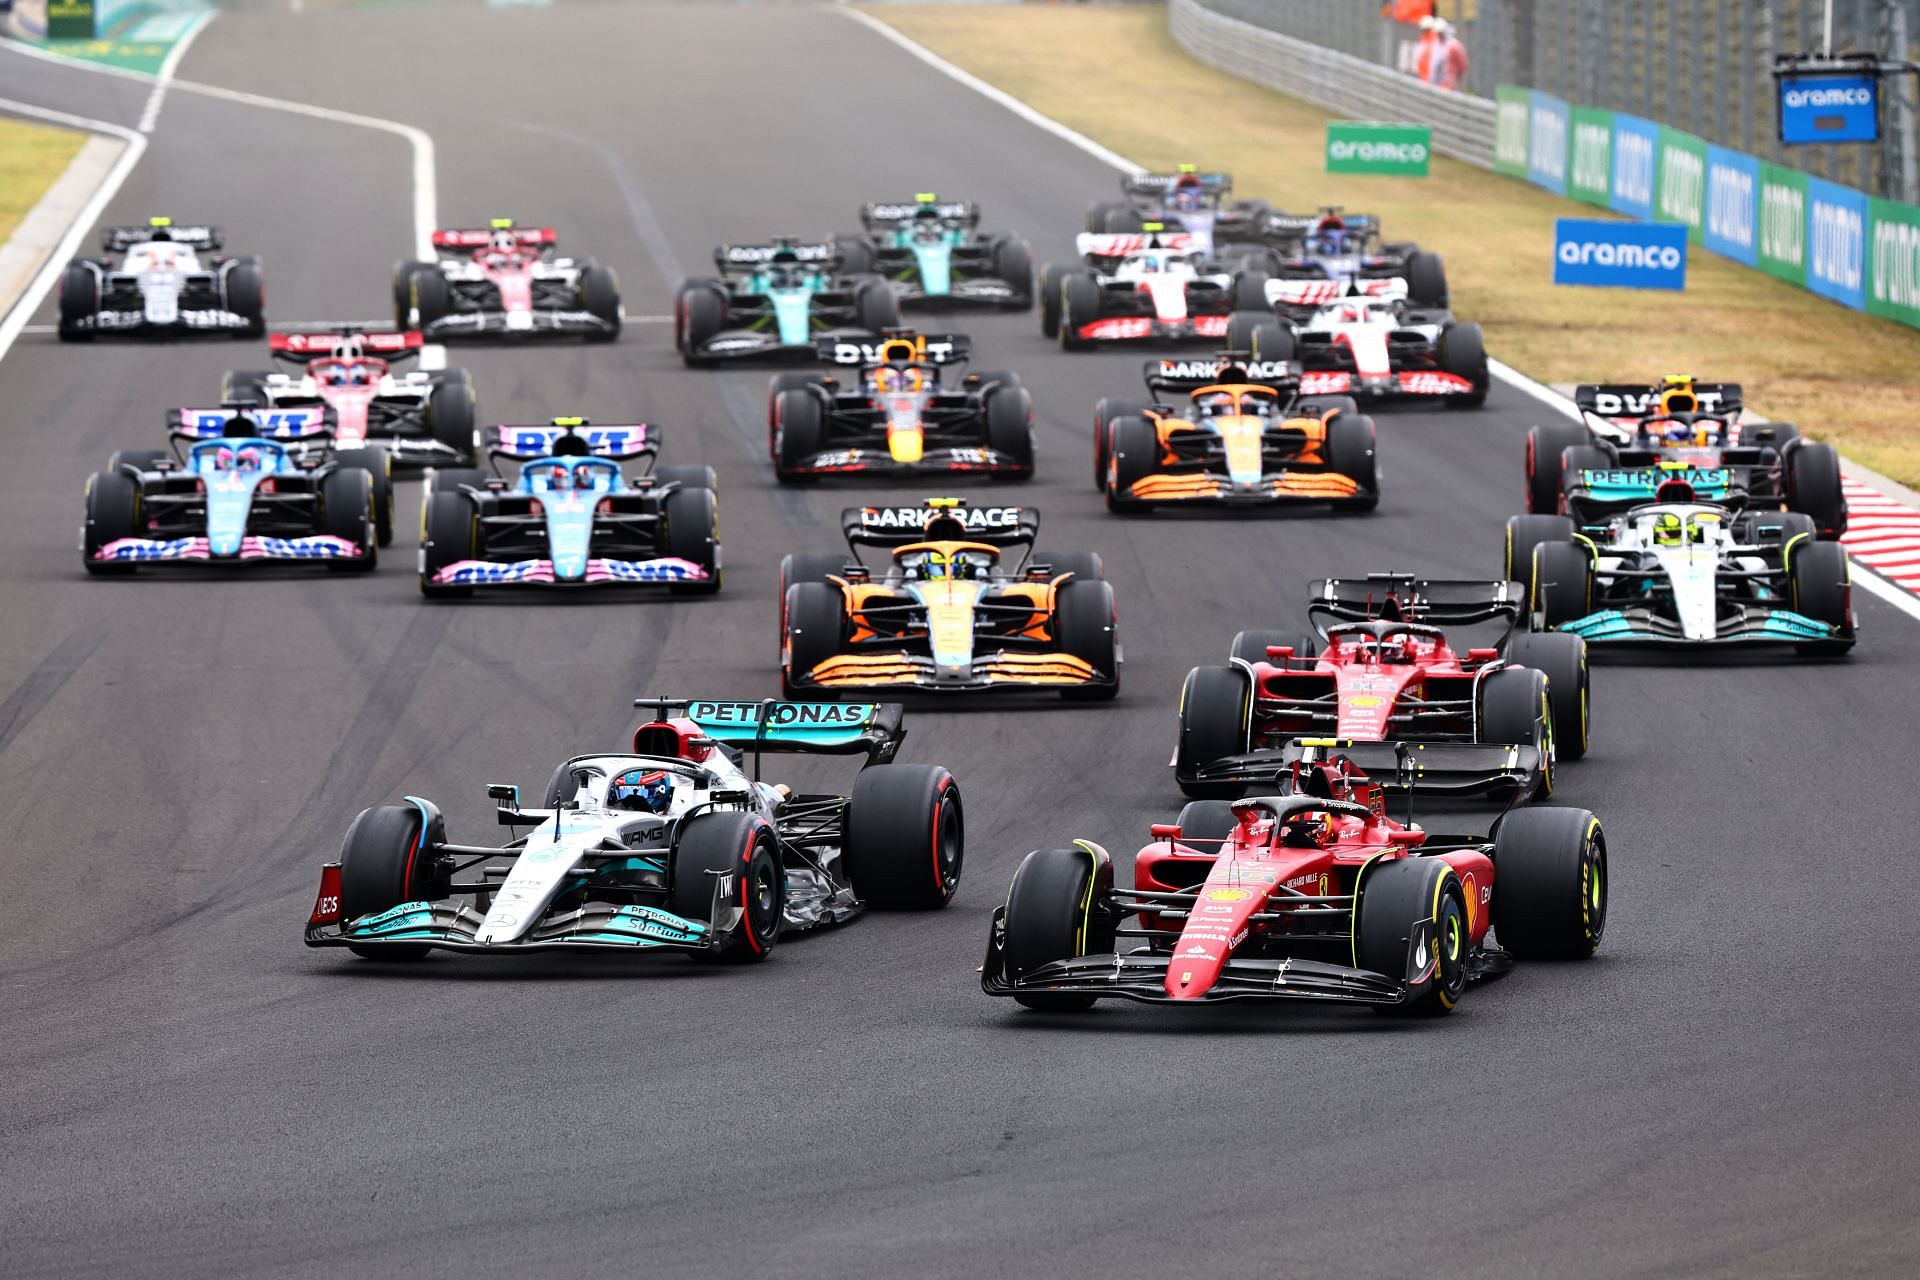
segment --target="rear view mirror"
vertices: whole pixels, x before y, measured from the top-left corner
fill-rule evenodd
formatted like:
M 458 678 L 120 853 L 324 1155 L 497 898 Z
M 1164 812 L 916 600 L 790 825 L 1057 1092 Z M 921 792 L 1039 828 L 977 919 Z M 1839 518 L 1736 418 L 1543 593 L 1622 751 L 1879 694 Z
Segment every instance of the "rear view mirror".
M 1178 840 L 1182 832 L 1179 824 L 1156 823 L 1150 826 L 1150 834 L 1156 839 L 1164 839 L 1170 841 Z
M 486 790 L 489 797 L 515 808 L 519 807 L 520 792 L 518 786 L 513 784 L 488 784 Z

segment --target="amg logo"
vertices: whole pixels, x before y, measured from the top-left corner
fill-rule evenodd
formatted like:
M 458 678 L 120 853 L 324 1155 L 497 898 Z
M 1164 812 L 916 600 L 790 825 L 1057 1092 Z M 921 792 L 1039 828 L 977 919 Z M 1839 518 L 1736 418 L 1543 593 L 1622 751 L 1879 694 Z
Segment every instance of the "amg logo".
M 934 518 L 941 516 L 957 519 L 968 531 L 984 531 L 1018 528 L 1021 509 L 1016 507 L 980 508 L 958 507 L 951 508 L 892 507 L 888 508 L 864 508 L 861 512 L 862 528 L 920 530 Z

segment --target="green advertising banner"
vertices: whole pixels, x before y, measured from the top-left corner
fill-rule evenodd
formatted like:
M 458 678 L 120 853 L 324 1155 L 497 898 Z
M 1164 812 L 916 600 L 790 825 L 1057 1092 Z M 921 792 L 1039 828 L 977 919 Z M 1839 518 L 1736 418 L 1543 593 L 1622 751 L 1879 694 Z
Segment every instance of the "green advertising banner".
M 1570 161 L 1567 184 L 1567 196 L 1605 208 L 1610 206 L 1611 189 L 1613 113 L 1607 110 L 1574 106 L 1571 110 Z
M 1698 137 L 1668 128 L 1662 125 L 1656 162 L 1654 220 L 1682 223 L 1688 227 L 1690 240 L 1697 243 L 1703 236 L 1706 170 L 1706 143 Z
M 1496 117 L 1495 170 L 1500 173 L 1524 179 L 1528 175 L 1531 94 L 1528 89 L 1502 84 L 1496 88 L 1497 113 Z
M 46 8 L 47 38 L 55 40 L 92 40 L 95 36 L 95 6 L 92 0 L 49 0 Z
M 1804 173 L 1761 161 L 1760 165 L 1759 230 L 1756 265 L 1770 274 L 1800 286 L 1806 283 L 1806 209 L 1807 179 Z
M 1431 153 L 1431 126 L 1419 125 L 1332 121 L 1326 127 L 1325 170 L 1331 173 L 1353 173 L 1427 177 Z
M 1920 327 L 1920 208 L 1873 197 L 1869 202 L 1868 267 L 1866 310 L 1872 314 L 1892 318 L 1910 326 Z

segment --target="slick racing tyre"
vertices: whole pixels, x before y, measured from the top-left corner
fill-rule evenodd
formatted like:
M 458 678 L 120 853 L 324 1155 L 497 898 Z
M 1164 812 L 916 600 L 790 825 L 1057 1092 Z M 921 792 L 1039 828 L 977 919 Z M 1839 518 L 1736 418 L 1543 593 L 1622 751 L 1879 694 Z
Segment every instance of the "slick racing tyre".
M 1543 632 L 1516 634 L 1508 642 L 1505 658 L 1509 663 L 1545 673 L 1548 678 L 1548 695 L 1553 724 L 1555 751 L 1559 760 L 1577 760 L 1587 753 L 1590 731 L 1590 678 L 1586 639 L 1567 633 Z
M 870 906 L 882 910 L 932 910 L 946 907 L 955 893 L 963 869 L 964 831 L 960 794 L 952 776 L 943 766 L 920 764 L 886 764 L 867 767 L 857 777 L 845 811 L 843 858 L 846 872 L 857 895 Z
M 1298 346 L 1295 332 L 1291 326 L 1268 316 L 1267 322 L 1255 327 L 1251 336 L 1251 356 L 1258 361 L 1294 361 L 1297 357 Z M 1346 411 L 1358 413 L 1357 405 L 1350 398 L 1342 397 L 1354 406 Z
M 850 276 L 870 274 L 876 272 L 876 257 L 872 242 L 865 235 L 838 234 L 832 238 L 839 260 L 837 270 L 844 275 Z
M 1786 551 L 1790 596 L 1794 611 L 1814 620 L 1841 629 L 1842 635 L 1834 639 L 1797 645 L 1797 652 L 1818 656 L 1837 656 L 1849 652 L 1855 644 L 1850 603 L 1850 562 L 1843 546 L 1837 542 L 1802 539 L 1789 546 Z
M 1443 261 L 1440 255 L 1429 252 L 1415 252 L 1407 258 L 1407 277 L 1408 299 L 1415 307 L 1443 309 L 1450 305 L 1450 295 Z
M 789 657 L 782 671 L 782 696 L 790 701 L 809 689 L 800 682 L 822 663 L 839 654 L 845 642 L 847 619 L 844 593 L 835 585 L 818 582 L 800 582 L 789 588 L 785 603 L 786 633 L 782 641 Z
M 414 804 L 369 807 L 358 814 L 345 835 L 340 858 L 340 918 L 343 925 L 409 902 L 444 900 L 448 896 L 447 877 L 441 870 L 439 849 L 445 844 L 444 822 L 435 810 L 430 817 Z M 363 958 L 413 961 L 427 956 L 429 946 L 405 943 L 350 945 L 349 950 Z
M 1799 512 L 1777 511 L 1749 511 L 1736 518 L 1733 527 L 1733 535 L 1736 541 L 1747 545 L 1770 546 L 1783 550 L 1797 538 L 1803 535 L 1809 540 L 1818 540 L 1818 530 L 1811 517 Z
M 1110 218 L 1117 212 L 1131 209 L 1131 205 L 1125 201 L 1104 200 L 1092 202 L 1088 208 L 1085 229 L 1090 233 L 1099 234 L 1108 232 Z
M 432 265 L 415 260 L 401 260 L 394 265 L 392 276 L 392 296 L 396 329 L 409 330 L 413 291 L 413 278 L 418 273 L 435 269 Z
M 728 317 L 727 296 L 721 282 L 710 279 L 695 279 L 682 282 L 676 294 L 674 317 L 676 346 L 688 367 L 702 367 L 715 362 L 703 352 L 706 344 L 726 328 Z
M 264 282 L 261 262 L 256 256 L 233 260 L 222 275 L 226 309 L 248 321 L 245 336 L 256 338 L 263 336 L 267 330 L 264 312 Z
M 778 586 L 779 644 L 784 645 L 789 623 L 787 608 L 790 588 L 801 583 L 819 583 L 837 591 L 840 587 L 831 578 L 845 573 L 849 560 L 847 554 L 805 552 L 787 554 L 781 561 Z
M 668 590 L 675 595 L 710 595 L 718 592 L 723 585 L 716 496 L 711 488 L 683 487 L 669 494 L 662 505 L 665 522 L 664 555 L 689 561 L 703 569 L 709 575 L 705 580 L 673 583 Z
M 581 269 L 577 282 L 578 295 L 581 308 L 611 328 L 589 332 L 586 340 L 590 342 L 612 342 L 620 335 L 623 319 L 618 277 L 610 267 L 591 265 Z
M 1105 580 L 1103 559 L 1096 553 L 1071 551 L 1034 550 L 1028 558 L 1028 565 L 1046 565 L 1055 578 L 1065 574 L 1071 574 L 1073 580 Z
M 91 341 L 95 331 L 82 325 L 98 313 L 100 278 L 95 269 L 75 261 L 64 268 L 60 281 L 57 300 L 58 336 L 61 341 L 80 342 Z
M 438 492 L 456 493 L 464 486 L 484 492 L 489 488 L 488 483 L 491 473 L 481 468 L 449 466 L 428 469 L 424 480 L 423 493 L 428 495 Z
M 466 460 L 476 456 L 477 403 L 471 384 L 463 380 L 443 382 L 434 387 L 430 395 L 428 410 L 428 427 L 435 441 L 457 451 L 459 459 Z
M 1468 381 L 1473 387 L 1472 392 L 1445 397 L 1445 403 L 1449 409 L 1476 408 L 1484 405 L 1490 383 L 1490 372 L 1481 327 L 1474 323 L 1452 323 L 1443 329 L 1438 341 L 1437 362 L 1442 370 Z
M 1027 855 L 1017 869 L 1010 887 L 1003 919 L 1003 961 L 1007 978 L 1017 980 L 1052 962 L 1112 952 L 1118 922 L 1104 909 L 1106 896 L 1113 888 L 1113 867 L 1109 857 L 1079 847 L 1038 850 Z M 1042 1012 L 1074 1012 L 1092 1007 L 1093 995 L 1034 991 L 1015 994 L 1017 1004 Z
M 1327 421 L 1325 444 L 1327 462 L 1330 469 L 1353 480 L 1360 490 L 1352 497 L 1333 500 L 1331 507 L 1338 512 L 1368 512 L 1377 508 L 1379 500 L 1379 482 L 1376 427 L 1372 416 L 1341 413 Z
M 777 480 L 784 484 L 803 484 L 811 478 L 803 469 L 823 450 L 825 439 L 824 413 L 821 399 L 807 388 L 796 388 L 780 391 L 774 399 L 774 462 Z
M 989 479 L 1016 481 L 1031 480 L 1034 466 L 1034 442 L 1030 393 L 1018 385 L 1000 384 L 989 388 L 984 398 L 983 411 L 985 442 L 989 448 L 1006 456 L 1014 468 L 1010 471 L 994 472 Z
M 1070 701 L 1104 701 L 1113 699 L 1119 691 L 1119 670 L 1115 603 L 1111 585 L 1097 578 L 1071 580 L 1057 590 L 1054 619 L 1062 651 L 1087 663 L 1101 676 L 1110 678 L 1110 683 L 1075 686 L 1062 689 L 1062 697 Z
M 776 834 L 766 821 L 753 813 L 710 810 L 685 819 L 671 855 L 672 904 L 675 915 L 716 925 L 716 883 L 731 872 L 735 879 L 722 905 L 741 907 L 741 922 L 717 949 L 694 953 L 700 960 L 722 963 L 751 963 L 763 960 L 779 939 L 785 910 L 785 875 L 778 858 Z
M 898 300 L 890 285 L 877 275 L 862 280 L 855 288 L 855 310 L 860 327 L 877 334 L 886 329 L 897 327 L 901 324 L 901 319 Z
M 1241 669 L 1225 666 L 1194 667 L 1185 678 L 1178 706 L 1176 766 L 1181 792 L 1193 799 L 1234 799 L 1245 793 L 1243 783 L 1193 780 L 1190 775 L 1223 758 L 1244 754 L 1248 749 L 1251 684 Z
M 335 463 L 343 468 L 357 467 L 365 470 L 371 478 L 377 544 L 384 549 L 392 543 L 394 528 L 394 504 L 392 486 L 392 455 L 385 450 L 372 448 L 340 450 L 333 455 Z
M 445 479 L 436 477 L 435 487 L 426 494 L 422 516 L 422 547 L 420 555 L 420 591 L 428 598 L 463 598 L 472 595 L 472 586 L 460 584 L 439 584 L 434 581 L 441 570 L 463 561 L 477 558 L 476 534 L 477 516 L 473 499 Z
M 672 483 L 687 489 L 703 489 L 715 492 L 717 497 L 718 480 L 716 471 L 710 466 L 699 464 L 680 464 L 657 467 L 651 474 L 652 478 L 661 485 Z
M 1577 621 L 1592 613 L 1595 587 L 1593 559 L 1585 542 L 1541 542 L 1534 549 L 1528 579 L 1530 612 L 1539 616 L 1546 627 L 1553 628 Z
M 1506 521 L 1504 568 L 1506 580 L 1519 583 L 1524 590 L 1530 581 L 1534 547 L 1546 542 L 1571 542 L 1577 532 L 1571 518 L 1557 515 L 1516 515 Z
M 417 328 L 424 329 L 452 312 L 452 293 L 446 277 L 435 267 L 415 272 L 411 284 L 411 306 L 417 318 Z
M 1270 327 L 1277 327 L 1275 316 L 1270 311 L 1255 309 L 1237 309 L 1229 314 L 1224 339 L 1226 351 L 1243 355 L 1251 356 L 1255 349 L 1257 331 Z
M 1490 744 L 1535 746 L 1541 754 L 1540 796 L 1550 795 L 1554 784 L 1555 743 L 1547 674 L 1530 668 L 1508 667 L 1491 672 L 1480 684 L 1475 726 L 1475 742 Z
M 1495 872 L 1491 906 L 1492 929 L 1499 945 L 1518 960 L 1582 960 L 1593 956 L 1603 936 L 1607 907 L 1607 864 L 1605 836 L 1598 819 L 1585 809 L 1528 806 L 1506 813 L 1495 826 L 1493 859 Z
M 1104 491 L 1112 445 L 1112 428 L 1115 421 L 1123 417 L 1144 417 L 1149 406 L 1144 402 L 1103 397 L 1096 405 L 1094 416 L 1094 478 L 1096 491 Z
M 1044 337 L 1057 340 L 1059 333 L 1061 298 L 1061 285 L 1059 269 L 1049 263 L 1040 270 L 1037 284 L 1040 326 Z
M 1557 422 L 1530 427 L 1526 440 L 1525 469 L 1527 488 L 1526 511 L 1537 514 L 1554 514 L 1561 512 L 1563 488 L 1563 455 L 1567 449 L 1587 445 L 1591 438 L 1585 427 L 1575 423 Z
M 265 387 L 273 373 L 263 370 L 232 370 L 223 375 L 221 390 L 221 403 L 226 404 L 240 402 L 263 404 L 267 402 Z
M 1109 510 L 1117 514 L 1149 514 L 1152 508 L 1150 503 L 1129 496 L 1133 485 L 1155 472 L 1160 455 L 1159 435 L 1153 423 L 1142 417 L 1120 417 L 1112 422 L 1112 449 L 1106 485 L 1106 502 Z
M 1846 531 L 1848 514 L 1842 486 L 1839 459 L 1832 445 L 1804 441 L 1787 452 L 1785 470 L 1787 504 L 1789 509 L 1803 513 L 1812 518 L 1823 539 L 1837 539 Z
M 356 558 L 328 560 L 327 567 L 336 572 L 372 572 L 377 566 L 378 540 L 374 477 L 363 467 L 342 465 L 325 475 L 320 482 L 321 532 L 343 539 L 359 547 L 364 554 Z
M 1318 654 L 1318 637 L 1311 633 L 1294 633 L 1272 630 L 1243 630 L 1234 636 L 1230 645 L 1230 658 L 1252 664 L 1278 665 L 1279 660 L 1269 657 L 1268 648 L 1291 647 L 1294 663 L 1311 662 Z
M 120 471 L 124 468 L 131 467 L 142 472 L 153 469 L 159 462 L 172 459 L 174 455 L 169 450 L 155 449 L 124 449 L 114 451 L 109 457 L 106 469 L 110 471 Z
M 1181 832 L 1180 842 L 1205 852 L 1215 852 L 1229 839 L 1239 823 L 1229 800 L 1193 800 L 1186 803 L 1176 819 Z
M 1032 250 L 1027 241 L 1016 236 L 1009 235 L 1001 238 L 994 244 L 992 255 L 995 273 L 1014 291 L 1014 296 L 1001 304 L 1003 310 L 1025 310 L 1034 303 L 1035 277 Z
M 1357 880 L 1353 932 L 1355 966 L 1403 982 L 1418 980 L 1403 1004 L 1375 1006 L 1382 1013 L 1434 1017 L 1453 1011 L 1466 987 L 1471 941 L 1464 892 L 1456 871 L 1443 860 L 1424 858 L 1397 858 L 1374 861 L 1363 868 Z
M 1269 276 L 1263 271 L 1249 267 L 1235 274 L 1231 285 L 1232 303 L 1235 311 L 1268 312 L 1269 306 L 1266 290 Z
M 826 389 L 819 373 L 784 372 L 774 374 L 769 381 L 767 446 L 769 459 L 777 459 L 777 445 L 778 407 L 780 396 L 788 390 L 817 389 L 816 394 L 826 394 Z
M 141 490 L 138 482 L 117 468 L 93 474 L 87 481 L 82 546 L 84 567 L 89 574 L 100 576 L 126 576 L 134 571 L 135 563 L 127 561 L 97 561 L 94 556 L 104 547 L 118 540 L 135 536 L 138 526 Z
M 1100 288 L 1095 274 L 1087 271 L 1077 271 L 1061 275 L 1059 337 L 1063 350 L 1089 350 L 1094 344 L 1093 340 L 1082 338 L 1078 329 L 1101 318 Z

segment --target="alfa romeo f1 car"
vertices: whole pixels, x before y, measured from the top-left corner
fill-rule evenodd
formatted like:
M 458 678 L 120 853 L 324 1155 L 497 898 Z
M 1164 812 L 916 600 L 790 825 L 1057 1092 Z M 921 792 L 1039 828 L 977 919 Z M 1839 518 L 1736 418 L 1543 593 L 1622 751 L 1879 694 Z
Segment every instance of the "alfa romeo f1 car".
M 1846 529 L 1848 515 L 1837 454 L 1832 445 L 1807 441 L 1788 423 L 1741 423 L 1741 389 L 1738 384 L 1697 382 L 1689 375 L 1671 375 L 1657 386 L 1583 385 L 1574 394 L 1585 423 L 1555 423 L 1533 427 L 1527 436 L 1526 469 L 1529 512 L 1568 514 L 1580 525 L 1596 524 L 1636 506 L 1669 499 L 1784 509 L 1808 515 L 1821 538 L 1838 538 Z
M 1451 409 L 1482 406 L 1490 385 L 1490 369 L 1480 325 L 1455 321 L 1445 309 L 1425 310 L 1408 305 L 1402 281 L 1390 280 L 1371 293 L 1350 292 L 1336 300 L 1302 305 L 1289 300 L 1297 293 L 1286 280 L 1268 280 L 1265 287 L 1280 323 L 1265 315 L 1253 329 L 1252 349 L 1262 359 L 1296 361 L 1302 370 L 1302 388 L 1317 394 L 1345 394 L 1370 398 L 1438 398 Z
M 417 329 L 431 339 L 581 336 L 590 341 L 614 341 L 624 321 L 616 273 L 592 260 L 553 256 L 557 238 L 552 228 L 516 228 L 511 219 L 494 219 L 487 228 L 440 229 L 432 232 L 432 244 L 440 254 L 435 262 L 403 261 L 395 266 L 393 285 L 397 329 Z
M 1230 355 L 1214 359 L 1149 361 L 1144 371 L 1151 402 L 1102 399 L 1095 410 L 1095 479 L 1114 512 L 1143 513 L 1162 505 L 1262 506 L 1306 501 L 1330 503 L 1336 510 L 1365 511 L 1376 507 L 1379 494 L 1375 423 L 1349 397 L 1302 397 L 1298 372 L 1289 364 Z M 1185 405 L 1164 403 L 1168 392 L 1187 392 Z
M 375 479 L 359 457 L 301 449 L 295 440 L 269 438 L 268 429 L 245 409 L 180 409 L 171 450 L 121 450 L 87 482 L 81 548 L 86 571 L 97 575 L 128 574 L 140 567 L 194 565 L 324 564 L 336 570 L 371 571 L 377 562 Z M 308 409 L 310 429 L 320 430 L 317 412 Z
M 476 588 L 664 585 L 676 594 L 709 594 L 720 590 L 722 575 L 714 473 L 706 466 L 652 467 L 660 446 L 659 429 L 645 425 L 594 425 L 581 418 L 555 418 L 550 426 L 498 426 L 488 451 L 497 470 L 445 469 L 432 474 L 422 510 L 421 591 L 428 597 L 466 597 Z M 626 477 L 621 463 L 639 460 L 649 464 L 640 476 Z M 512 464 L 509 475 L 496 473 L 501 460 Z
M 212 226 L 175 226 L 169 218 L 155 217 L 145 226 L 108 227 L 102 231 L 102 247 L 108 258 L 75 259 L 64 270 L 57 295 L 58 335 L 62 341 L 87 341 L 100 334 L 205 334 L 256 338 L 265 333 L 263 273 L 259 257 L 212 257 L 222 246 L 222 231 Z
M 1079 235 L 1075 244 L 1086 265 L 1079 267 L 1046 266 L 1040 277 L 1042 333 L 1058 339 L 1065 350 L 1085 350 L 1110 342 L 1219 342 L 1228 336 L 1228 317 L 1233 311 L 1265 308 L 1265 274 L 1209 258 L 1198 240 L 1188 233 L 1167 231 L 1157 222 L 1141 233 Z
M 679 950 L 709 962 L 758 962 L 785 934 L 848 921 L 865 909 L 926 910 L 945 907 L 958 886 L 964 855 L 960 793 L 950 773 L 936 765 L 893 763 L 904 732 L 899 706 L 640 699 L 655 718 L 636 729 L 631 752 L 575 756 L 557 766 L 537 807 L 523 806 L 517 786 L 489 785 L 501 825 L 532 830 L 498 845 L 451 843 L 439 808 L 422 798 L 363 810 L 347 830 L 339 861 L 325 865 L 304 938 L 309 947 L 344 946 L 367 959 L 416 960 L 433 950 L 509 953 L 572 949 Z M 760 756 L 781 751 L 865 756 L 849 796 L 801 794 L 760 781 Z
M 677 290 L 674 315 L 676 347 L 689 367 L 742 359 L 814 359 L 821 339 L 876 342 L 883 331 L 900 324 L 899 302 L 889 284 L 877 274 L 853 274 L 841 264 L 841 250 L 832 243 L 802 243 L 788 236 L 760 245 L 723 245 L 714 252 L 721 277 L 684 280 Z
M 1267 203 L 1258 199 L 1231 200 L 1232 176 L 1221 172 L 1200 172 L 1195 165 L 1181 165 L 1177 171 L 1126 175 L 1121 178 L 1122 201 L 1095 201 L 1088 209 L 1086 230 L 1091 233 L 1139 233 L 1150 223 L 1159 223 L 1189 234 L 1200 253 L 1230 255 L 1235 244 L 1265 244 L 1271 211 Z
M 786 696 L 812 691 L 899 689 L 945 692 L 1056 690 L 1070 700 L 1105 700 L 1118 693 L 1120 656 L 1113 594 L 1097 555 L 1034 551 L 1039 515 L 1017 507 L 969 507 L 957 499 L 930 499 L 924 506 L 848 508 L 841 517 L 850 555 L 788 555 L 781 564 L 781 683 Z M 886 549 L 888 564 L 871 568 L 859 557 L 862 546 Z
M 321 407 L 335 445 L 345 448 L 373 448 L 389 454 L 395 464 L 414 466 L 466 465 L 471 459 L 477 417 L 471 376 L 465 369 L 445 369 L 441 348 L 427 348 L 419 332 L 344 332 L 336 333 L 275 333 L 268 338 L 272 357 L 302 367 L 297 375 L 265 370 L 231 370 L 224 379 L 222 402 L 256 402 L 274 409 Z M 392 365 L 419 358 L 421 367 L 404 373 L 395 372 Z
M 1844 655 L 1855 643 L 1856 617 L 1851 605 L 1849 560 L 1840 542 L 1819 540 L 1812 520 L 1801 512 L 1740 511 L 1705 503 L 1673 501 L 1635 507 L 1609 518 L 1602 527 L 1580 530 L 1569 517 L 1542 515 L 1511 516 L 1507 531 L 1509 574 L 1530 584 L 1530 603 L 1537 625 L 1576 635 L 1593 644 L 1680 647 L 1792 643 L 1801 654 Z
M 1449 290 L 1442 258 L 1410 242 L 1382 242 L 1378 219 L 1368 215 L 1347 214 L 1330 206 L 1315 215 L 1300 217 L 1273 215 L 1266 220 L 1270 235 L 1284 246 L 1265 265 L 1281 286 L 1279 293 L 1290 305 L 1311 306 L 1356 294 L 1373 295 L 1398 282 L 1400 295 L 1422 310 L 1445 310 L 1449 304 Z
M 1031 248 L 1024 239 L 1006 232 L 983 237 L 979 232 L 980 208 L 971 202 L 938 201 L 932 194 L 920 194 L 914 202 L 876 203 L 861 207 L 862 235 L 834 237 L 843 271 L 850 275 L 877 273 L 886 279 L 902 305 L 936 306 L 966 304 L 1025 311 L 1033 302 L 1034 268 Z
M 906 476 L 938 473 L 983 475 L 995 480 L 1028 480 L 1033 473 L 1034 455 L 1031 396 L 1012 372 L 989 372 L 955 376 L 952 369 L 969 358 L 970 341 L 962 335 L 924 335 L 892 328 L 876 343 L 844 338 L 822 339 L 817 351 L 822 362 L 859 368 L 851 386 L 843 388 L 832 375 L 779 374 L 772 380 L 769 404 L 769 449 L 779 481 L 790 484 L 826 477 Z
M 1435 789 L 1521 796 L 1552 791 L 1556 759 L 1578 759 L 1588 748 L 1589 682 L 1585 642 L 1572 635 L 1514 633 L 1529 621 L 1521 583 L 1446 581 L 1376 574 L 1361 581 L 1315 581 L 1308 613 L 1314 632 L 1241 631 L 1233 640 L 1229 665 L 1194 667 L 1182 687 L 1173 768 L 1183 793 L 1201 799 L 1231 798 L 1268 778 L 1290 740 L 1310 736 L 1417 742 L 1413 758 L 1420 785 Z M 1446 629 L 1491 622 L 1506 625 L 1496 644 L 1457 649 Z
M 1388 815 L 1383 789 L 1353 757 L 1367 749 L 1318 739 L 1287 750 L 1273 795 L 1187 804 L 1176 822 L 1151 827 L 1152 840 L 1135 854 L 1131 888 L 1118 887 L 1108 850 L 1090 841 L 1029 853 L 1015 873 L 1006 902 L 995 911 L 982 977 L 984 991 L 1044 1011 L 1082 1011 L 1103 997 L 1190 1005 L 1242 1000 L 1283 1000 L 1361 1004 L 1385 1013 L 1444 1014 L 1454 1009 L 1469 983 L 1503 974 L 1517 961 L 1587 959 L 1600 946 L 1607 915 L 1607 845 L 1600 821 L 1584 808 L 1531 807 L 1504 813 L 1490 836 L 1440 835 Z

